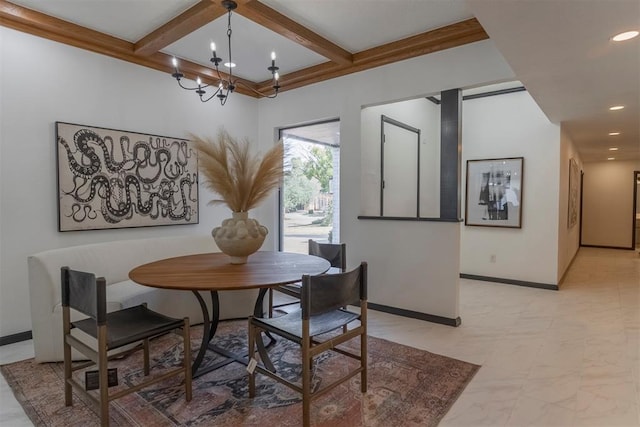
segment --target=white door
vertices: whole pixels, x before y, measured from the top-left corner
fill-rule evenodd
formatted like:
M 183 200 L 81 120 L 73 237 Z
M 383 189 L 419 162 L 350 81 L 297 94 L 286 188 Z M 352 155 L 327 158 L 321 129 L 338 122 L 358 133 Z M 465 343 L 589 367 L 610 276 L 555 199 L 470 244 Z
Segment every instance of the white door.
M 383 161 L 382 216 L 391 217 L 418 217 L 418 209 L 419 174 L 418 167 L 418 142 L 419 134 L 412 130 L 388 122 L 383 120 Z

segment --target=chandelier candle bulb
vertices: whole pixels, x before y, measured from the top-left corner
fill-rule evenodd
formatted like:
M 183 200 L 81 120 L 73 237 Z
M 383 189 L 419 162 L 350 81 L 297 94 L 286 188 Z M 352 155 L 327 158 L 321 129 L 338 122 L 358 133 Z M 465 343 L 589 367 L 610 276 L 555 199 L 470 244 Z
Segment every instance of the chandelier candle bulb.
M 224 89 L 223 83 L 221 82 L 220 81 L 218 88 L 218 89 L 216 92 L 217 96 L 221 103 L 225 102 L 226 95 L 225 95 L 223 91 Z
M 198 87 L 196 91 L 196 92 L 202 99 L 202 96 L 206 93 L 202 88 L 202 82 L 200 77 L 198 76 L 196 80 Z
M 280 68 L 275 65 L 276 54 L 273 50 L 271 53 L 271 66 L 267 68 L 273 74 Z
M 214 42 L 211 42 L 210 45 L 210 49 L 212 52 L 212 56 L 210 60 L 214 65 L 216 67 L 216 71 L 219 64 L 222 60 L 222 58 L 217 57 L 216 48 L 216 46 Z
M 178 61 L 176 57 L 172 57 L 172 64 L 174 68 L 174 72 L 172 75 L 178 82 L 180 85 L 180 79 L 184 76 L 179 72 L 178 65 Z

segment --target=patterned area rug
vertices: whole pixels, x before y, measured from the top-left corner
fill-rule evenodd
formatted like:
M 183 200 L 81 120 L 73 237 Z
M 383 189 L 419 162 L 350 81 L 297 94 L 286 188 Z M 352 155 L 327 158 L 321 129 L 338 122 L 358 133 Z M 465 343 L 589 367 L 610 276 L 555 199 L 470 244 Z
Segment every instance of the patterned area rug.
M 312 402 L 312 423 L 316 426 L 435 426 L 446 413 L 476 372 L 479 366 L 376 338 L 370 337 L 368 346 L 369 356 L 368 393 L 360 393 L 359 375 Z M 244 365 L 233 363 L 193 380 L 193 400 L 187 403 L 184 399 L 184 389 L 178 376 L 111 402 L 111 426 L 301 426 L 301 403 L 299 394 L 264 376 L 257 375 L 257 396 L 253 399 L 248 398 L 248 378 Z M 64 407 L 62 363 L 35 364 L 33 359 L 2 366 L 1 371 L 29 417 L 36 426 L 99 426 L 99 419 L 93 407 L 74 394 L 74 407 Z M 182 348 L 180 336 L 169 334 L 151 342 L 152 358 L 151 374 L 162 372 L 166 368 L 179 364 Z M 316 389 L 357 362 L 333 352 L 327 352 L 314 367 L 313 385 Z M 299 372 L 299 351 L 297 346 L 281 339 L 269 351 L 279 373 L 294 378 Z M 219 327 L 217 345 L 241 352 L 246 346 L 246 321 L 221 322 Z M 141 351 L 130 356 L 110 363 L 110 367 L 118 367 L 119 385 L 136 383 L 140 377 L 142 364 Z M 202 327 L 194 327 L 192 332 L 193 346 L 198 345 Z M 207 362 L 217 361 L 217 357 L 212 354 Z M 83 380 L 83 370 L 75 374 Z

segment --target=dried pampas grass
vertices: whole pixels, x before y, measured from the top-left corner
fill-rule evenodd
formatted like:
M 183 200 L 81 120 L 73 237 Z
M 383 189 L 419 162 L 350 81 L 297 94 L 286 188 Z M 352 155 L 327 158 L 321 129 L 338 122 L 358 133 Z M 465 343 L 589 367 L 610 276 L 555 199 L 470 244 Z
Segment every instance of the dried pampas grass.
M 225 130 L 221 128 L 216 139 L 208 138 L 204 139 L 197 136 L 191 135 L 195 147 L 199 154 L 198 167 L 205 177 L 205 183 L 208 188 L 219 195 L 222 199 L 214 199 L 208 204 L 225 204 L 234 212 L 246 212 L 260 204 L 280 183 L 283 175 L 283 156 L 284 152 L 283 143 L 279 142 L 266 153 L 261 160 L 254 154 L 250 152 L 249 140 L 245 139 L 241 142 L 234 138 Z

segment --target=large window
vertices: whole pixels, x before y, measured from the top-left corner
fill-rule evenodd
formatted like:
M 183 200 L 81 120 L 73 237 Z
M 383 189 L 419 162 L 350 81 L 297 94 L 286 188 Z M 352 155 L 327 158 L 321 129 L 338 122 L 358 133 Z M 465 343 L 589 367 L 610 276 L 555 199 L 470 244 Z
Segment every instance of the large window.
M 281 196 L 280 229 L 280 250 L 288 252 L 308 253 L 308 238 L 323 242 L 339 243 L 340 239 L 339 226 L 339 195 L 340 143 L 339 120 L 333 120 L 309 125 L 280 129 L 280 136 L 285 146 L 285 176 Z

